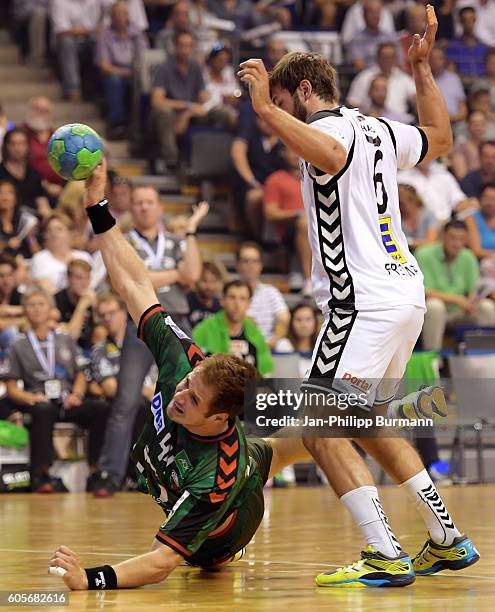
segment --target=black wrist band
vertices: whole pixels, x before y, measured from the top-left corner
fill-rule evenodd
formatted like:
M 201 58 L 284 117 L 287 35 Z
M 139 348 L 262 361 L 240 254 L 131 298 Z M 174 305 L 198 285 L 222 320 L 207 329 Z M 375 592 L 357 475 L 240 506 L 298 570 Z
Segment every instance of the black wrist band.
M 195 237 L 196 235 L 196 231 L 192 232 L 193 231 L 189 231 L 185 233 L 186 237 L 193 236 Z
M 112 228 L 116 224 L 116 220 L 111 214 L 108 208 L 108 200 L 105 198 L 94 205 L 87 208 L 87 214 L 95 234 L 100 234 L 105 232 Z
M 117 577 L 113 568 L 109 565 L 92 568 L 85 568 L 88 581 L 88 590 L 108 590 L 117 589 Z

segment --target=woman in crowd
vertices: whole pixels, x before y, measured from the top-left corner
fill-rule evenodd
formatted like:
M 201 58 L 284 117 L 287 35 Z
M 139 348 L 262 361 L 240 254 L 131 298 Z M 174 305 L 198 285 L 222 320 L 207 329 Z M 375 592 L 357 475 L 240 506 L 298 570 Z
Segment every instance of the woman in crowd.
M 318 317 L 318 311 L 310 304 L 306 302 L 301 302 L 292 309 L 291 314 L 287 337 L 279 340 L 275 348 L 275 352 L 284 353 L 289 353 L 298 352 L 300 356 L 299 368 L 301 377 L 304 377 L 306 371 L 310 365 L 312 352 L 316 343 L 320 327 Z
M 402 229 L 406 236 L 410 248 L 415 248 L 421 245 L 433 243 L 438 239 L 438 224 L 436 219 L 432 212 L 427 209 L 413 186 L 405 184 L 399 184 L 399 201 L 401 216 Z
M 485 140 L 486 126 L 486 120 L 484 115 L 478 111 L 473 111 L 468 118 L 468 138 L 462 142 L 456 144 L 452 154 L 452 169 L 457 179 L 460 181 L 470 172 L 479 170 L 480 166 L 479 149 L 480 144 Z
M 36 237 L 38 222 L 37 216 L 21 208 L 19 204 L 15 187 L 10 181 L 4 180 L 0 180 L 0 248 L 4 253 L 8 253 L 16 258 L 18 266 L 21 262 L 18 257 L 30 259 L 37 252 L 41 249 Z
M 230 49 L 221 43 L 216 42 L 208 56 L 204 71 L 204 78 L 206 89 L 209 94 L 209 98 L 207 102 L 208 109 L 222 109 L 229 114 L 229 121 L 233 130 L 237 123 L 237 109 L 240 93 L 239 85 L 236 80 L 232 63 L 232 55 Z
M 473 215 L 465 220 L 468 228 L 468 245 L 479 259 L 495 256 L 495 184 L 485 184 L 482 188 L 479 200 L 480 202 L 480 210 Z
M 71 223 L 67 216 L 54 211 L 44 222 L 42 228 L 44 240 L 44 248 L 33 257 L 31 271 L 32 279 L 52 294 L 57 292 L 67 287 L 67 266 L 72 259 L 83 259 L 92 265 L 92 259 L 88 252 L 74 249 L 71 245 Z

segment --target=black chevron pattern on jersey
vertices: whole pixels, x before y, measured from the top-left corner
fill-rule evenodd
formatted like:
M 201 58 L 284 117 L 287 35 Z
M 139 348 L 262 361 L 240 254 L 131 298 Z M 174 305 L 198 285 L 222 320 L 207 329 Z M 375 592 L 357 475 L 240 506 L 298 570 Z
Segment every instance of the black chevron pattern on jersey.
M 353 280 L 346 263 L 343 232 L 341 220 L 340 201 L 338 186 L 328 175 L 317 175 L 309 165 L 308 171 L 313 180 L 314 198 L 315 202 L 321 260 L 329 279 L 331 297 L 329 301 L 329 308 L 336 308 L 343 307 L 347 309 L 355 309 L 355 297 Z
M 350 334 L 353 325 L 357 315 L 357 311 L 352 311 L 341 309 L 335 309 L 329 313 L 329 319 L 324 333 L 321 338 L 310 375 L 309 380 L 323 376 L 330 378 L 334 377 L 342 354 Z
M 433 484 L 431 484 L 427 487 L 423 488 L 418 494 L 424 503 L 428 505 L 437 518 L 446 534 L 446 529 L 455 529 L 455 526 L 442 500 Z

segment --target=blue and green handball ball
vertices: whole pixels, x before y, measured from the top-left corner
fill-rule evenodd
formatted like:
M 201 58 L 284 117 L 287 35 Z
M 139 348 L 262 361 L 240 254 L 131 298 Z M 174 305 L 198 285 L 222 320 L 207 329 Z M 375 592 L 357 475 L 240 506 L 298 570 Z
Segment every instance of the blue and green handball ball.
M 67 180 L 84 180 L 90 176 L 103 157 L 103 143 L 96 131 L 84 124 L 67 124 L 57 129 L 51 137 L 48 143 L 48 160 L 53 170 L 63 178 Z

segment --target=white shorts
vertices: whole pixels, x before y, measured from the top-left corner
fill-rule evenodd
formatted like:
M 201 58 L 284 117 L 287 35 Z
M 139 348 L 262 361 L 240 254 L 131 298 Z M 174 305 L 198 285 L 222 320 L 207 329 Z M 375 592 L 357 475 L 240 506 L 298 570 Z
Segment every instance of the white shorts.
M 304 387 L 337 392 L 366 393 L 368 407 L 387 403 L 394 398 L 423 325 L 425 310 L 416 306 L 409 305 L 381 311 L 349 311 L 338 309 L 332 310 L 327 316 L 322 326 L 313 354 L 311 366 L 306 374 Z

